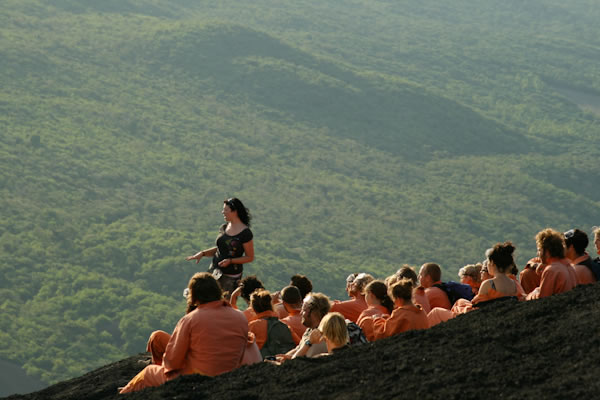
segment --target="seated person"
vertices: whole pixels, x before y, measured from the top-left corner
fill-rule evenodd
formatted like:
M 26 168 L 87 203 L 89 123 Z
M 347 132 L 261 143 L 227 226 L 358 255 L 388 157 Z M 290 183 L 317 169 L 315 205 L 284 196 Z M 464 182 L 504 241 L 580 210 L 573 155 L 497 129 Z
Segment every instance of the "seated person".
M 304 300 L 301 311 L 302 324 L 307 327 L 298 345 L 293 349 L 284 354 L 277 355 L 277 362 L 280 363 L 288 359 L 304 356 L 309 357 L 313 357 L 319 354 L 326 353 L 327 349 L 325 342 L 314 344 L 310 341 L 310 336 L 313 330 L 317 329 L 322 319 L 330 310 L 330 301 L 328 297 L 321 293 L 311 293 L 304 298 Z
M 579 229 L 572 229 L 564 233 L 566 248 L 566 256 L 572 264 L 576 274 L 577 280 L 577 284 L 580 285 L 595 283 L 597 280 L 596 273 L 600 273 L 600 266 L 594 262 L 586 251 L 589 241 L 587 234 Z
M 312 282 L 305 275 L 295 274 L 290 279 L 290 286 L 296 286 L 300 292 L 301 298 L 304 299 L 308 293 L 312 292 Z M 274 311 L 278 313 L 280 320 L 288 316 L 288 313 L 283 305 L 280 301 L 280 296 L 278 292 L 274 299 Z
M 364 288 L 375 279 L 370 274 L 360 273 L 355 278 L 350 284 L 348 288 L 348 292 L 352 299 L 345 301 L 334 301 L 331 307 L 331 312 L 339 312 L 347 319 L 356 323 L 362 311 L 364 311 L 367 307 L 363 292 Z
M 166 346 L 160 365 L 154 364 L 148 365 L 120 390 L 120 393 L 126 393 L 153 386 L 158 386 L 181 375 L 196 373 L 211 376 L 215 376 L 232 370 L 240 366 L 248 344 L 248 322 L 242 313 L 232 308 L 228 302 L 224 300 L 221 288 L 210 273 L 195 273 L 189 282 L 188 308 L 186 315 L 179 320 Z
M 256 318 L 256 314 L 250 305 L 250 297 L 252 293 L 259 289 L 264 289 L 263 283 L 254 275 L 250 275 L 241 280 L 240 284 L 234 291 L 231 295 L 230 302 L 233 308 L 237 310 L 237 300 L 240 295 L 246 303 L 248 307 L 243 312 L 249 322 Z
M 366 324 L 360 324 L 366 317 L 381 316 L 385 315 L 389 316 L 392 312 L 394 308 L 394 302 L 389 296 L 387 286 L 383 281 L 376 280 L 369 283 L 364 290 L 365 296 L 365 300 L 368 306 L 361 314 L 358 319 L 358 325 L 362 330 L 368 341 L 372 341 L 375 339 L 372 331 L 368 330 L 371 326 L 367 327 Z
M 255 335 L 258 348 L 262 350 L 271 334 L 270 329 L 272 329 L 273 323 L 280 322 L 277 313 L 273 312 L 271 294 L 266 290 L 260 289 L 251 295 L 251 306 L 256 313 L 256 318 L 248 323 L 249 331 Z M 278 332 L 278 340 L 289 347 L 278 352 L 288 351 L 294 347 L 294 342 L 299 342 L 300 338 L 294 339 L 295 334 L 287 325 L 282 323 L 287 328 L 286 331 Z
M 541 274 L 540 286 L 527 295 L 527 300 L 537 299 L 568 291 L 574 288 L 577 284 L 577 279 L 574 268 L 565 257 L 565 246 L 563 234 L 549 228 L 539 232 L 536 236 L 536 243 L 538 250 L 538 255 L 542 262 L 542 266 L 543 270 Z
M 410 330 L 427 329 L 429 326 L 427 315 L 419 305 L 415 305 L 412 301 L 413 283 L 410 279 L 403 278 L 390 288 L 390 293 L 396 307 L 392 313 L 388 318 L 378 316 L 374 317 L 366 317 L 363 322 L 369 331 L 372 331 L 376 340 L 388 337 Z
M 322 319 L 319 325 L 319 328 L 312 331 L 310 339 L 313 343 L 325 342 L 327 347 L 327 353 L 321 354 L 322 355 L 331 354 L 336 350 L 348 347 L 350 339 L 345 318 L 339 312 L 330 312 Z
M 482 264 L 470 264 L 466 265 L 459 270 L 458 274 L 461 283 L 470 285 L 475 296 L 477 294 L 482 281 L 481 280 L 481 272 Z
M 488 254 L 488 268 L 494 277 L 483 282 L 480 287 L 478 294 L 470 301 L 463 299 L 459 299 L 451 309 L 454 314 L 464 313 L 471 310 L 479 303 L 503 297 L 515 297 L 521 300 L 525 300 L 525 294 L 520 284 L 509 276 L 512 271 L 514 264 L 513 255 L 515 248 L 510 241 L 503 243 L 497 243 Z
M 487 258 L 486 260 L 482 262 L 482 265 L 480 273 L 480 278 L 481 282 L 485 281 L 485 280 L 493 278 L 493 276 L 490 272 L 488 268 L 488 264 L 489 262 Z M 493 249 L 487 249 L 486 254 L 492 250 Z
M 388 288 L 401 279 L 406 278 L 410 279 L 413 283 L 413 297 L 412 299 L 414 303 L 421 306 L 426 313 L 430 312 L 431 307 L 429 301 L 425 292 L 425 288 L 418 284 L 418 277 L 413 267 L 409 265 L 405 264 L 393 275 L 387 278 L 386 279 L 386 284 Z
M 526 295 L 539 286 L 541 278 L 537 271 L 537 267 L 541 264 L 541 260 L 538 256 L 530 259 L 527 263 L 525 267 L 520 273 L 520 282 Z
M 448 297 L 448 296 L 444 290 L 438 287 L 434 286 L 442 283 L 441 280 L 441 269 L 439 265 L 434 263 L 427 263 L 422 265 L 419 274 L 419 282 L 421 286 L 425 288 L 425 293 L 429 302 L 431 309 L 438 307 L 444 308 L 450 310 L 452 306 Z
M 287 317 L 281 319 L 281 321 L 288 325 L 295 334 L 294 336 L 295 344 L 298 345 L 301 338 L 307 328 L 303 325 L 301 316 L 300 314 L 302 306 L 302 298 L 299 289 L 294 286 L 286 286 L 281 292 L 282 303 L 288 315 Z

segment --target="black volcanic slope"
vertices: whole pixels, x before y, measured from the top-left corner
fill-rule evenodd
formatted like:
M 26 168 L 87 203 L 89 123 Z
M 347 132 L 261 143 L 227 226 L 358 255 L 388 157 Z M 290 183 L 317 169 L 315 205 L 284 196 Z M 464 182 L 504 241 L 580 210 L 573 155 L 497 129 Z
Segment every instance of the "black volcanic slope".
M 457 399 L 495 398 L 512 399 L 535 398 L 554 399 L 577 398 L 597 398 L 600 394 L 600 384 L 594 368 L 600 364 L 600 287 L 596 284 L 576 288 L 571 292 L 536 301 L 523 303 L 501 302 L 470 313 L 425 331 L 411 332 L 371 344 L 346 350 L 332 356 L 318 359 L 301 359 L 288 362 L 280 367 L 262 364 L 242 368 L 215 378 L 196 376 L 181 377 L 160 387 L 124 396 L 116 395 L 117 387 L 124 385 L 143 366 L 137 361 L 148 357 L 140 354 L 93 371 L 81 377 L 57 384 L 38 392 L 8 399 L 168 399 L 290 399 L 323 398 L 346 399 L 383 398 L 427 399 L 432 398 Z

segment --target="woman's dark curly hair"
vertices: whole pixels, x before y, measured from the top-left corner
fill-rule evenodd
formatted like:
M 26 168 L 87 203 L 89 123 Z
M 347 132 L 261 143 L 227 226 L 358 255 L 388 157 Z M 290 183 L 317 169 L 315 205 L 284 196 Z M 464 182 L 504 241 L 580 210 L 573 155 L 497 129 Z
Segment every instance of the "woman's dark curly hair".
M 246 301 L 250 302 L 250 297 L 252 293 L 259 289 L 265 289 L 263 284 L 255 275 L 251 275 L 246 277 L 240 282 L 241 290 L 241 297 L 245 299 Z
M 237 215 L 244 224 L 249 227 L 251 226 L 251 221 L 252 217 L 249 211 L 238 198 L 233 197 L 228 199 L 224 200 L 224 204 L 228 206 L 232 211 L 237 211 Z
M 508 241 L 504 243 L 497 243 L 491 250 L 488 255 L 488 259 L 494 263 L 499 272 L 504 273 L 510 270 L 512 273 L 513 266 L 515 266 L 513 255 L 515 248 L 512 242 Z

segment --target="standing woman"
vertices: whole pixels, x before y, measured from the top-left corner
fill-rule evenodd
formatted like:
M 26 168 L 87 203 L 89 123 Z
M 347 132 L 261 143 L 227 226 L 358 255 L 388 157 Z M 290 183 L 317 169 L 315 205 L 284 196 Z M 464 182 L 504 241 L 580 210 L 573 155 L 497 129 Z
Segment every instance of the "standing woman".
M 224 219 L 227 222 L 221 226 L 219 235 L 216 240 L 216 246 L 206 250 L 201 251 L 192 256 L 186 258 L 186 260 L 196 260 L 196 264 L 204 257 L 212 257 L 212 264 L 209 270 L 218 281 L 223 290 L 232 293 L 237 287 L 243 272 L 243 264 L 252 262 L 254 258 L 253 234 L 250 228 L 251 215 L 248 210 L 238 198 L 230 198 L 224 201 L 222 212 Z

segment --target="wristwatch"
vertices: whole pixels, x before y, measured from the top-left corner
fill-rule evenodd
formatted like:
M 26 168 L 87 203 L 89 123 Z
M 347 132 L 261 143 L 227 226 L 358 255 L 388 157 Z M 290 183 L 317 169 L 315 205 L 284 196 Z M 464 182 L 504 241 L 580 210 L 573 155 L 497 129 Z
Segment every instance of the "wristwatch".
M 312 345 L 312 344 L 308 338 L 304 343 L 306 346 L 311 347 Z

